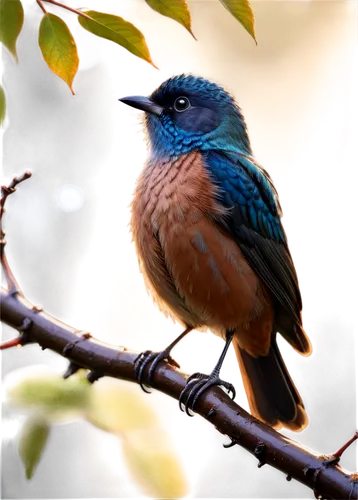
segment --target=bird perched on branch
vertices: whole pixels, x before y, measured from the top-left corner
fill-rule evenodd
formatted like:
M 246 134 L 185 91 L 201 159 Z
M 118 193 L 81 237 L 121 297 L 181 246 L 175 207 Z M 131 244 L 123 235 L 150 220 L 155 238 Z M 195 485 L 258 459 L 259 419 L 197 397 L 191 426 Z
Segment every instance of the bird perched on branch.
M 252 414 L 275 428 L 285 427 L 297 431 L 306 427 L 308 421 L 302 400 L 287 370 L 276 343 L 276 332 L 280 333 L 300 354 L 311 354 L 311 344 L 302 327 L 301 313 L 302 305 L 296 273 L 280 218 L 282 214 L 277 192 L 268 173 L 259 165 L 253 156 L 244 117 L 233 97 L 216 83 L 191 75 L 180 75 L 169 79 L 148 97 L 135 96 L 119 99 L 124 103 L 145 112 L 145 126 L 148 143 L 148 159 L 138 180 L 132 205 L 131 228 L 141 269 L 146 283 L 160 309 L 185 325 L 185 331 L 160 354 L 147 351 L 139 357 L 136 366 L 138 380 L 144 389 L 144 381 L 149 385 L 159 360 L 165 359 L 178 366 L 170 356 L 171 348 L 192 329 L 208 329 L 225 340 L 225 347 L 211 375 L 196 373 L 190 377 L 179 399 L 189 415 L 204 390 L 213 385 L 222 385 L 235 395 L 234 386 L 219 377 L 221 365 L 231 342 L 234 346 Z M 145 368 L 149 370 L 145 380 Z

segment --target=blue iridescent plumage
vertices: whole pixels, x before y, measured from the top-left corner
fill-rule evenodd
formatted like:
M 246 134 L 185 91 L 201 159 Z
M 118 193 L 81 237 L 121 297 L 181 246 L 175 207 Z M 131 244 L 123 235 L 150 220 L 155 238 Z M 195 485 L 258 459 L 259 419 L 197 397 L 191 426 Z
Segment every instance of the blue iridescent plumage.
M 179 75 L 168 80 L 152 93 L 151 99 L 165 109 L 171 109 L 172 113 L 164 113 L 159 124 L 157 119 L 149 114 L 145 115 L 149 137 L 149 145 L 152 157 L 161 158 L 172 158 L 196 150 L 208 151 L 214 149 L 222 149 L 228 152 L 235 152 L 240 151 L 245 154 L 251 154 L 251 148 L 244 120 L 240 109 L 236 104 L 232 96 L 220 86 L 203 78 L 187 75 Z M 187 128 L 181 114 L 175 112 L 172 107 L 173 102 L 177 96 L 184 96 L 189 98 L 191 103 L 191 110 L 186 114 Z M 200 125 L 197 130 L 193 130 L 192 124 L 195 118 L 204 114 L 204 119 L 200 120 Z M 208 130 L 207 120 L 215 124 L 215 128 Z M 190 111 L 194 110 L 194 117 Z M 179 127 L 177 121 L 181 121 Z

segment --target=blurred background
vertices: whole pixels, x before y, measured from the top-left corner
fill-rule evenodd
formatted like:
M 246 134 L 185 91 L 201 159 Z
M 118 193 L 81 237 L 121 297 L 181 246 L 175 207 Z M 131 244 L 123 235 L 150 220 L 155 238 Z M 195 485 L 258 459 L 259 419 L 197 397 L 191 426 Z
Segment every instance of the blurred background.
M 112 98 L 130 92 L 148 92 L 167 75 L 178 71 L 194 71 L 219 81 L 236 96 L 246 119 L 255 155 L 276 180 L 294 163 L 315 135 L 304 156 L 279 183 L 290 239 L 304 286 L 307 325 L 320 350 L 312 364 L 296 363 L 294 354 L 282 347 L 299 383 L 314 422 L 302 439 L 311 447 L 329 453 L 352 434 L 358 421 L 353 394 L 358 383 L 355 305 L 350 290 L 356 278 L 351 228 L 356 214 L 352 143 L 348 147 L 346 160 L 337 166 L 334 158 L 343 117 L 342 107 L 333 105 L 338 92 L 349 84 L 357 37 L 357 3 L 349 1 L 253 1 L 258 45 L 217 1 L 189 1 L 196 43 L 180 25 L 149 10 L 144 1 L 130 0 L 126 4 L 113 4 L 118 14 L 133 22 L 145 35 L 153 57 L 162 71 L 155 71 L 118 48 L 76 29 L 82 61 L 75 83 L 76 98 L 72 98 L 65 85 L 54 76 L 42 62 L 36 43 L 36 32 L 41 10 L 31 3 L 19 44 L 20 65 L 16 68 L 3 50 L 2 57 L 3 82 L 9 97 L 9 128 L 1 139 L 1 168 L 4 179 L 29 167 L 35 175 L 10 202 L 6 222 L 10 243 L 10 261 L 29 299 L 42 304 L 51 313 L 78 326 L 95 330 L 109 299 L 112 287 L 125 277 L 134 258 L 128 242 L 127 196 L 144 159 L 142 131 L 123 106 L 112 106 Z M 177 415 L 172 429 L 194 480 L 211 456 L 196 485 L 197 498 L 237 498 L 238 491 L 246 498 L 313 500 L 312 493 L 275 472 L 260 466 L 243 452 L 229 447 L 222 436 L 197 417 L 192 422 Z M 25 482 L 13 439 L 1 451 L 2 498 L 95 498 L 100 479 L 92 476 L 86 451 L 94 431 L 75 425 L 55 429 L 45 458 L 30 486 Z M 164 332 L 172 336 L 177 326 L 164 323 L 132 278 L 121 282 L 111 297 L 118 304 L 101 324 L 103 335 L 139 350 Z M 222 345 L 213 337 L 193 336 L 176 351 L 185 368 L 210 369 Z M 2 384 L 27 365 L 51 363 L 61 370 L 65 361 L 30 348 L 0 357 Z M 115 470 L 121 471 L 116 449 L 107 439 L 101 451 Z M 224 369 L 224 375 L 239 381 L 231 359 Z M 344 466 L 356 467 L 353 453 Z M 10 480 L 15 469 L 18 475 L 16 484 Z M 2 338 L 14 335 L 2 328 Z M 112 7 L 97 1 L 96 8 Z M 169 341 L 164 335 L 157 346 Z

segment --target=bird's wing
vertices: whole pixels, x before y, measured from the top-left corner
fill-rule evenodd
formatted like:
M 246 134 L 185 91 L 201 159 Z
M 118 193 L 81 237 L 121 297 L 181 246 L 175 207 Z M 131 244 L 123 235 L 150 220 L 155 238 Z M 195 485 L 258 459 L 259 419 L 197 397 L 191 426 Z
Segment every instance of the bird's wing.
M 302 305 L 296 272 L 288 247 L 285 233 L 280 220 L 281 212 L 277 193 L 267 172 L 258 165 L 252 157 L 237 153 L 228 153 L 220 151 L 210 151 L 203 154 L 206 164 L 213 181 L 218 186 L 218 201 L 228 209 L 226 215 L 218 222 L 236 241 L 248 262 L 271 292 L 277 305 L 277 326 L 288 341 L 298 350 L 303 353 L 308 353 L 310 348 L 306 340 L 306 336 L 302 329 L 301 314 Z

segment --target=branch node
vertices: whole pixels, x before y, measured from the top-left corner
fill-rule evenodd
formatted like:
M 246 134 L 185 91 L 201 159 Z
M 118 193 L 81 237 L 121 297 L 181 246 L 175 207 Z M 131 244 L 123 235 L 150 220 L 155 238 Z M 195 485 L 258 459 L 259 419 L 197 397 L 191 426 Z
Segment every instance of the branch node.
M 87 376 L 87 380 L 92 384 L 93 383 L 104 376 L 104 373 L 98 370 L 93 370 L 89 372 Z
M 258 459 L 259 463 L 258 464 L 258 468 L 260 468 L 266 464 L 266 459 L 265 461 L 267 447 L 266 446 L 263 442 L 260 441 L 255 448 L 254 452 L 254 456 Z
M 39 313 L 43 311 L 43 307 L 39 305 L 36 305 L 35 307 L 35 304 L 32 308 L 32 311 L 36 313 Z
M 207 418 L 210 418 L 214 416 L 217 412 L 215 407 L 212 407 L 207 414 Z
M 77 372 L 81 367 L 75 363 L 74 363 L 68 362 L 70 363 L 67 363 L 65 370 L 62 374 L 62 378 L 65 378 L 63 379 L 69 378 Z
M 65 357 L 69 357 L 71 353 L 76 346 L 79 342 L 87 340 L 91 338 L 92 336 L 89 332 L 83 331 L 79 331 L 77 335 L 80 334 L 82 335 L 74 341 L 69 343 L 64 347 L 62 351 L 62 355 Z
M 33 323 L 31 319 L 27 317 L 26 316 L 20 326 L 19 326 L 16 328 L 22 332 L 26 332 L 30 327 Z
M 303 469 L 303 474 L 306 476 L 304 477 L 310 478 L 314 476 L 315 470 L 314 468 L 308 466 Z
M 358 472 L 356 472 L 352 474 L 350 480 L 350 481 L 358 484 Z
M 227 441 L 223 441 L 221 444 L 221 445 L 224 449 L 225 450 L 229 450 L 235 447 L 237 440 L 234 438 L 225 434 L 224 435 Z
M 33 323 L 31 319 L 27 317 L 26 317 L 18 328 L 19 333 L 20 331 L 19 342 L 19 347 L 21 347 L 25 345 L 33 342 L 29 333 L 29 330 Z

